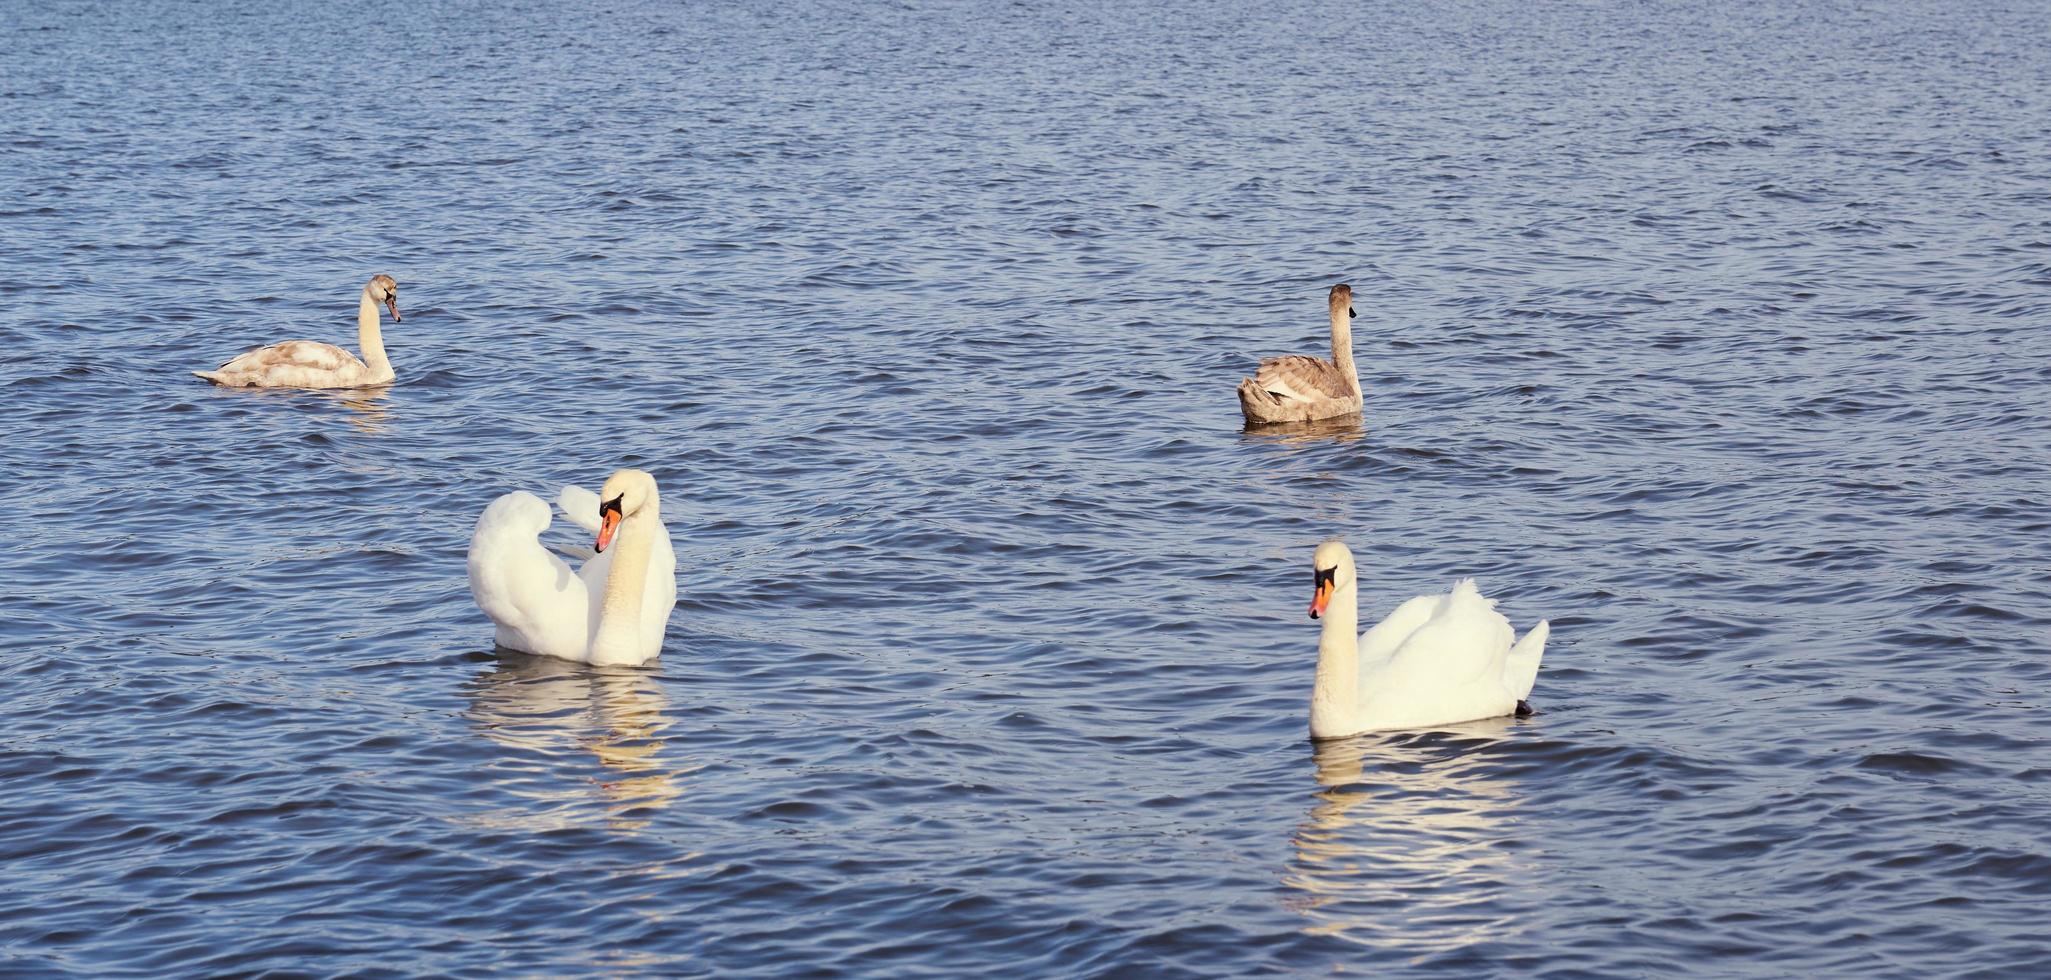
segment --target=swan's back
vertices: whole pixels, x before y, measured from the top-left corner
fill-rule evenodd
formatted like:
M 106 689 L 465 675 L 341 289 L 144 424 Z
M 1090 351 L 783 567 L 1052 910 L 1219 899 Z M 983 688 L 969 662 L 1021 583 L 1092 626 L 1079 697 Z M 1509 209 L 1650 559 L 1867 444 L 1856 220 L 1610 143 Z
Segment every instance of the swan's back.
M 367 368 L 355 355 L 335 345 L 311 341 L 289 341 L 252 350 L 234 358 L 215 371 L 194 371 L 195 375 L 219 385 L 234 387 L 286 387 L 309 388 L 355 386 L 365 379 Z
M 1302 355 L 1290 355 L 1263 360 L 1253 378 L 1243 380 L 1238 390 L 1243 414 L 1248 421 L 1262 423 L 1301 422 L 1360 412 L 1362 407 L 1361 396 L 1347 381 L 1343 373 L 1330 361 Z
M 1255 384 L 1264 390 L 1279 397 L 1307 402 L 1350 402 L 1357 396 L 1340 370 L 1329 360 L 1303 355 L 1285 355 L 1266 359 L 1260 363 L 1254 377 Z

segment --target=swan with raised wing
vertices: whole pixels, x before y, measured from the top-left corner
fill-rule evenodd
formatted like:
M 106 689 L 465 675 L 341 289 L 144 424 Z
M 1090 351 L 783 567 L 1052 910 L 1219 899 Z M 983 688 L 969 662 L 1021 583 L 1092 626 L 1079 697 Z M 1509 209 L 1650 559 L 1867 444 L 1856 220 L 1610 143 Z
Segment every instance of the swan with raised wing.
M 540 544 L 539 536 L 552 522 L 548 505 L 530 493 L 516 490 L 493 501 L 479 518 L 468 552 L 468 580 L 475 603 L 496 625 L 495 643 L 506 649 L 601 665 L 638 665 L 658 656 L 676 595 L 676 561 L 669 533 L 661 520 L 658 490 L 652 475 L 638 469 L 623 469 L 610 476 L 596 496 L 579 487 L 566 487 L 557 500 L 566 517 L 595 535 L 595 554 L 576 572 Z
M 1344 283 L 1331 287 L 1328 298 L 1331 327 L 1332 357 L 1328 360 L 1302 355 L 1279 356 L 1261 361 L 1254 377 L 1242 380 L 1238 392 L 1243 414 L 1248 423 L 1302 422 L 1359 413 L 1363 407 L 1363 396 L 1353 358 L 1350 331 L 1352 290 Z
M 212 371 L 193 371 L 194 375 L 220 386 L 318 389 L 363 387 L 389 383 L 396 377 L 381 340 L 379 303 L 389 310 L 396 324 L 402 320 L 396 305 L 397 285 L 389 275 L 373 275 L 360 294 L 358 316 L 359 344 L 364 356 L 360 358 L 339 346 L 313 341 L 289 341 L 248 351 Z
M 1411 598 L 1363 635 L 1356 636 L 1358 605 L 1356 568 L 1350 548 L 1336 540 L 1321 543 L 1313 557 L 1315 589 L 1309 615 L 1324 618 L 1310 710 L 1310 731 L 1313 738 L 1341 737 L 1369 731 L 1424 728 L 1529 712 L 1528 701 L 1549 633 L 1549 623 L 1541 620 L 1516 643 L 1511 625 L 1478 590 L 1472 579 L 1461 579 L 1448 594 Z

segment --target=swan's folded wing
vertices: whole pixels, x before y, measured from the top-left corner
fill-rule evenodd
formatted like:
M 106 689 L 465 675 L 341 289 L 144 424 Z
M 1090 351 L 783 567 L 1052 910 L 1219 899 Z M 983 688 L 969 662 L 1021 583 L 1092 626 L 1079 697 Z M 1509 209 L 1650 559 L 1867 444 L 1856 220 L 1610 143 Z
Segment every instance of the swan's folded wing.
M 473 533 L 468 555 L 468 577 L 474 601 L 498 627 L 496 639 L 500 645 L 529 652 L 579 659 L 586 646 L 585 625 L 589 617 L 590 592 L 564 562 L 539 545 L 538 535 L 552 523 L 548 506 L 532 494 L 517 492 L 501 496 L 484 510 Z
M 1494 610 L 1492 601 L 1482 597 L 1471 579 L 1463 579 L 1445 596 L 1430 597 L 1434 602 L 1428 620 L 1416 628 L 1390 658 L 1390 667 L 1411 682 L 1426 683 L 1439 688 L 1452 688 L 1481 683 L 1493 689 L 1504 674 L 1504 665 L 1514 633 L 1507 620 Z
M 246 352 L 221 367 L 221 373 L 263 372 L 275 368 L 302 368 L 312 370 L 334 370 L 356 361 L 354 355 L 334 345 L 310 341 L 289 341 Z
M 1528 699 L 1535 684 L 1535 679 L 1549 635 L 1549 621 L 1541 620 L 1510 650 L 1504 669 L 1505 684 L 1519 701 Z
M 1445 597 L 1441 596 L 1418 596 L 1406 601 L 1393 612 L 1363 634 L 1359 641 L 1359 664 L 1363 674 L 1384 663 L 1422 626 L 1430 619 Z
M 1282 397 L 1306 401 L 1333 399 L 1352 399 L 1355 395 L 1336 366 L 1324 359 L 1299 355 L 1291 355 L 1267 359 L 1260 364 L 1254 379 L 1256 386 Z
M 600 502 L 596 493 L 583 487 L 572 485 L 562 488 L 557 499 L 557 506 L 567 518 L 594 536 L 600 529 Z

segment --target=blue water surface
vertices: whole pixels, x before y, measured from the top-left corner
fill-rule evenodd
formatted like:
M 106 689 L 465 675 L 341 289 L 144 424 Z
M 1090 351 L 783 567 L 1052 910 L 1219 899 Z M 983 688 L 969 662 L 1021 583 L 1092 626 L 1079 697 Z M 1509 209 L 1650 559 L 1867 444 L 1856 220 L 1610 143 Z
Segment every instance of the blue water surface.
M 0 968 L 17 975 L 736 975 L 2034 975 L 2051 962 L 2051 507 L 2051 40 L 2038 2 L 1153 3 L 218 2 L 50 0 L 0 10 Z M 655 472 L 679 555 L 679 604 L 658 666 L 601 670 L 498 653 L 465 588 L 464 549 L 477 513 L 500 492 L 596 485 L 623 464 Z M 1304 730 L 1318 626 L 1305 619 L 1312 547 L 1336 534 L 1359 555 L 1364 618 L 1473 574 L 1517 627 L 1553 622 L 1533 716 L 1312 745 Z M 399 383 L 356 393 L 218 391 L 186 373 L 279 339 L 352 342 L 356 291 L 376 272 L 399 280 L 405 320 L 385 332 Z M 1323 348 L 1325 289 L 1351 282 L 1367 412 L 1359 422 L 1244 433 L 1232 389 L 1262 356 Z

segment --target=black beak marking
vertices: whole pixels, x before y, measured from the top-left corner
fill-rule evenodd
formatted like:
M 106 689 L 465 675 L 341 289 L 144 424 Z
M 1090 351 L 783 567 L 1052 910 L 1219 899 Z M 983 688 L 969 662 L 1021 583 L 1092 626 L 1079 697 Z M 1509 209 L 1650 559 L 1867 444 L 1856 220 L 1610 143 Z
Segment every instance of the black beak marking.
M 1329 585 L 1333 584 L 1336 573 L 1336 565 L 1332 568 L 1314 569 L 1314 594 L 1321 592 Z M 1319 618 L 1318 613 L 1313 611 L 1309 614 L 1312 619 Z

